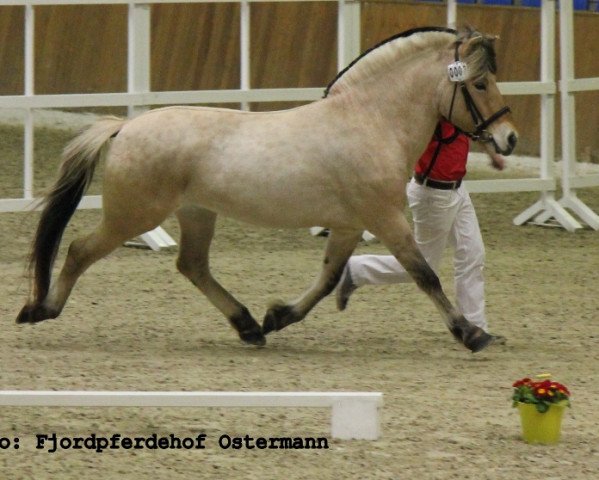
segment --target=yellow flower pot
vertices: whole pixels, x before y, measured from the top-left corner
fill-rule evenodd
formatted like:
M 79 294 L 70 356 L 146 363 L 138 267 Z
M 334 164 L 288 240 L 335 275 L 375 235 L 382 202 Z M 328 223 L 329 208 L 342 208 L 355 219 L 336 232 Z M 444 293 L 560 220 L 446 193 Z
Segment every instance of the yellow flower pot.
M 566 401 L 561 403 L 552 404 L 546 412 L 542 413 L 538 412 L 535 404 L 518 403 L 518 408 L 520 413 L 523 436 L 524 440 L 528 443 L 549 445 L 558 443 L 560 439 L 562 416 L 567 405 Z

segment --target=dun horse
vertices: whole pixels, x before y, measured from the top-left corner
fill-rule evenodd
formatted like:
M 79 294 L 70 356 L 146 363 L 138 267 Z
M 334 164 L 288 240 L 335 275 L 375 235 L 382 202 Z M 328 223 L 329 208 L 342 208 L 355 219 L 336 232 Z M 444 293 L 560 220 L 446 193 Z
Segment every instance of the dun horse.
M 405 187 L 415 163 L 429 141 L 440 117 L 445 117 L 476 139 L 493 143 L 498 153 L 511 154 L 518 136 L 496 85 L 494 39 L 472 30 L 459 33 L 445 28 L 424 28 L 402 33 L 367 51 L 337 76 L 327 89 L 323 99 L 295 109 L 268 113 L 252 113 L 223 109 L 181 106 L 155 109 L 130 120 L 111 117 L 100 120 L 66 146 L 59 178 L 47 197 L 33 243 L 31 259 L 32 283 L 31 297 L 18 315 L 17 323 L 34 323 L 59 316 L 77 279 L 91 265 L 127 240 L 159 226 L 174 211 L 181 225 L 181 236 L 177 268 L 225 315 L 244 342 L 264 346 L 266 334 L 302 320 L 317 303 L 334 289 L 344 266 L 365 228 L 377 236 L 412 276 L 417 284 L 433 301 L 454 337 L 472 351 L 480 351 L 492 338 L 461 315 L 444 294 L 439 279 L 419 252 L 404 214 L 406 203 Z M 213 278 L 209 266 L 209 250 L 218 214 L 259 225 L 281 228 L 305 228 L 316 225 L 328 227 L 330 232 L 319 277 L 313 285 L 294 301 L 269 307 L 261 326 L 244 306 Z M 104 148 L 108 143 L 103 190 L 103 218 L 96 230 L 72 242 L 60 276 L 51 282 L 52 270 L 62 235 L 90 181 Z

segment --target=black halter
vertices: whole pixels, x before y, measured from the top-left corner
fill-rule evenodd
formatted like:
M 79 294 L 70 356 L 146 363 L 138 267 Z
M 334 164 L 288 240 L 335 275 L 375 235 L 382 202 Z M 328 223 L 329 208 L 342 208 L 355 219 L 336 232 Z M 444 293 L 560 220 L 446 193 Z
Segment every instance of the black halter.
M 507 113 L 511 112 L 509 107 L 505 106 L 486 119 L 480 112 L 466 86 L 465 81 L 455 82 L 450 108 L 448 121 L 451 123 L 451 118 L 458 85 L 459 84 L 466 106 L 468 109 L 476 129 L 472 132 L 463 132 L 474 141 L 488 142 L 492 142 L 492 135 L 486 131 L 486 128 Z M 455 48 L 455 61 L 459 62 L 459 48 L 460 44 L 458 41 Z

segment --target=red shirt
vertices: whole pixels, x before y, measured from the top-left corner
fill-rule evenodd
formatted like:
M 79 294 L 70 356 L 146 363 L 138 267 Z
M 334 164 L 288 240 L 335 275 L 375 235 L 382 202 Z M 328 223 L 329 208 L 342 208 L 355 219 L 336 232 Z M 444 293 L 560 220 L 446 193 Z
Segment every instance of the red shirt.
M 459 132 L 454 140 L 450 143 L 442 144 L 438 156 L 428 177 L 434 180 L 447 181 L 456 181 L 462 179 L 466 173 L 466 165 L 469 148 L 469 138 L 464 134 Z M 416 174 L 424 175 L 427 171 L 430 163 L 438 144 L 436 137 L 434 135 L 431 141 L 417 163 L 415 169 Z M 456 128 L 450 123 L 445 120 L 440 120 L 442 138 L 445 139 L 449 138 L 456 133 Z

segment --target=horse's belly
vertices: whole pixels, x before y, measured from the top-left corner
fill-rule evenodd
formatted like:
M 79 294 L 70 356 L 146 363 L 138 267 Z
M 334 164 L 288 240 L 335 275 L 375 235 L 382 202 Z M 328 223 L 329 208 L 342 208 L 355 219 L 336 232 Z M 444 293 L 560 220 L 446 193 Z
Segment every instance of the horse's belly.
M 317 225 L 330 226 L 359 227 L 342 206 L 323 195 L 319 198 L 314 196 L 300 193 L 287 196 L 265 196 L 263 192 L 255 191 L 253 195 L 241 194 L 238 190 L 234 196 L 231 192 L 216 193 L 211 191 L 208 195 L 199 192 L 186 197 L 186 201 L 196 204 L 222 215 L 241 221 L 261 226 L 279 228 L 296 228 L 309 227 Z

